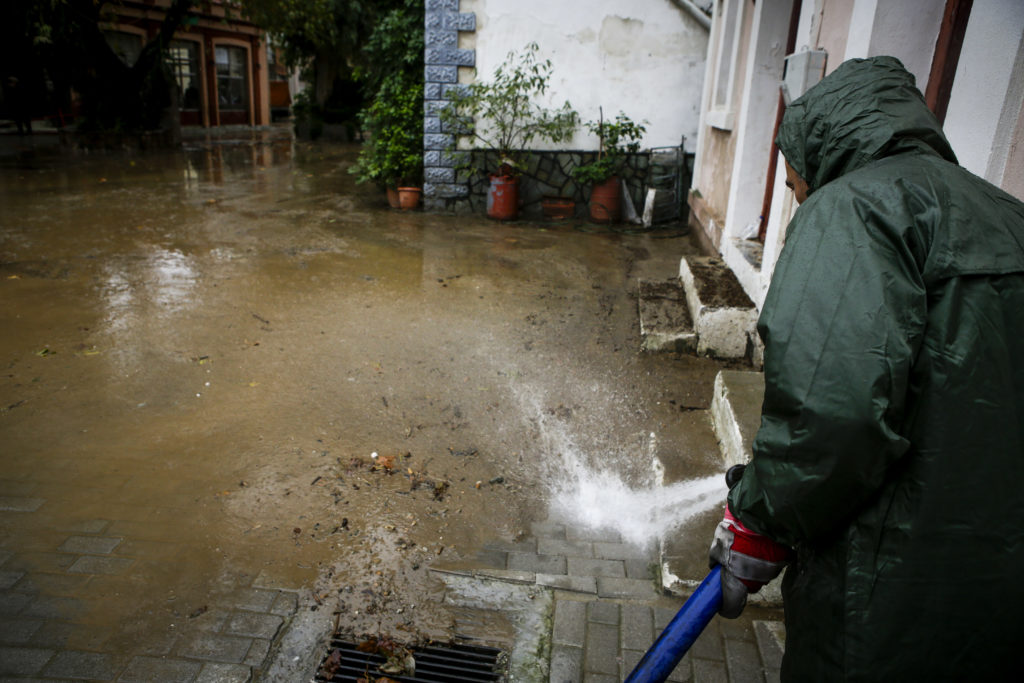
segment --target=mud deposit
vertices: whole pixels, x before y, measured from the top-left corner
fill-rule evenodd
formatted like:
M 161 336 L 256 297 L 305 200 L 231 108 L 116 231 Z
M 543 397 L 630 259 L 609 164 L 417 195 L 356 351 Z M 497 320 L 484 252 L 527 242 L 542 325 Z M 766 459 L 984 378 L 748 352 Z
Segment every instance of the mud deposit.
M 453 622 L 427 569 L 436 561 L 470 561 L 491 541 L 513 541 L 533 519 L 543 519 L 558 484 L 582 470 L 603 471 L 642 485 L 650 476 L 651 443 L 690 461 L 696 477 L 720 467 L 680 416 L 708 405 L 717 364 L 703 359 L 638 354 L 635 278 L 673 276 L 681 254 L 696 252 L 689 239 L 578 230 L 571 224 L 497 224 L 484 219 L 391 212 L 376 189 L 356 186 L 348 172 L 356 149 L 282 141 L 192 144 L 182 152 L 131 156 L 27 157 L 5 160 L 0 169 L 0 494 L 0 557 L 12 591 L 49 599 L 53 609 L 43 616 L 55 645 L 127 658 L 141 652 L 174 652 L 183 635 L 218 617 L 219 605 L 243 587 L 297 589 L 299 610 L 329 610 L 354 631 L 444 637 Z M 78 551 L 68 538 L 109 539 L 114 547 Z M 99 558 L 87 572 L 72 569 L 84 555 Z

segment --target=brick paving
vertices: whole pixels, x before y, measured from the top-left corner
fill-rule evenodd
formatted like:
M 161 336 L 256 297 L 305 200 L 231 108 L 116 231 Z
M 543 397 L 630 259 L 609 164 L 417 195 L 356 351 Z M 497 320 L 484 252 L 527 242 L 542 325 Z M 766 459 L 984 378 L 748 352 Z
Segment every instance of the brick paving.
M 142 636 L 97 624 L 88 618 L 89 608 L 107 594 L 129 590 L 146 579 L 142 572 L 154 558 L 173 556 L 173 544 L 129 536 L 130 524 L 109 520 L 88 520 L 61 534 L 45 534 L 15 549 L 0 550 L 0 680 L 66 681 L 75 680 L 131 682 L 240 683 L 250 681 L 265 664 L 285 625 L 298 608 L 297 592 L 262 584 L 259 577 L 238 575 L 212 593 L 210 602 L 195 613 L 177 618 L 174 631 Z M 46 498 L 0 497 L 0 514 L 5 526 L 12 526 L 45 508 Z
M 181 628 L 127 649 L 111 629 L 94 625 L 84 618 L 98 591 L 130 585 L 154 548 L 117 532 L 119 526 L 107 520 L 90 520 L 65 533 L 45 536 L 23 550 L 0 550 L 0 680 L 68 680 L 226 683 L 251 681 L 263 668 L 299 603 L 296 592 L 262 584 L 259 577 L 238 576 L 198 614 L 181 620 Z M 535 587 L 552 593 L 547 680 L 559 683 L 622 681 L 682 604 L 681 598 L 668 596 L 658 589 L 656 551 L 628 545 L 614 532 L 581 530 L 571 525 L 550 521 L 533 525 L 531 537 L 516 543 L 495 543 L 482 549 L 475 569 L 436 570 Z M 777 682 L 784 638 L 780 611 L 752 607 L 737 621 L 716 618 L 668 679 L 675 682 Z M 44 506 L 6 497 L 3 515 L 32 515 Z
M 684 599 L 664 595 L 656 585 L 657 551 L 625 544 L 615 532 L 580 530 L 571 525 L 550 521 L 534 524 L 530 538 L 513 544 L 492 544 L 477 556 L 483 566 L 470 569 L 437 567 L 435 571 L 492 580 L 497 579 L 551 589 L 554 595 L 551 623 L 548 680 L 554 683 L 598 683 L 622 681 L 677 612 Z M 772 683 L 778 680 L 784 641 L 781 610 L 749 607 L 739 620 L 727 620 L 716 617 L 670 676 L 668 681 L 702 683 Z

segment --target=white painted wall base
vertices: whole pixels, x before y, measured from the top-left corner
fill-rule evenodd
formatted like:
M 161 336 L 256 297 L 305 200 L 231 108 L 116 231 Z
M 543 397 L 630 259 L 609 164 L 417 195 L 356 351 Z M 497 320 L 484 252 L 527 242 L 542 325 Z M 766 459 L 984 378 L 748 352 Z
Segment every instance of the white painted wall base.
M 748 308 L 718 307 L 708 305 L 699 299 L 699 288 L 685 257 L 680 263 L 680 275 L 686 294 L 687 304 L 693 319 L 694 331 L 697 336 L 697 352 L 701 355 L 710 355 L 721 358 L 744 358 L 747 353 L 747 342 L 749 335 L 756 327 L 757 309 L 753 307 Z

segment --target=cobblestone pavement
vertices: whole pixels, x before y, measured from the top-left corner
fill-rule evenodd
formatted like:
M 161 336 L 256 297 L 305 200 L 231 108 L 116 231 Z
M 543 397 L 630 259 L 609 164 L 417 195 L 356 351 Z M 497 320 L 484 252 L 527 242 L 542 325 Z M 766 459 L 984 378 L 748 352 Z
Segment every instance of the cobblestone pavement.
M 435 568 L 437 572 L 544 587 L 554 593 L 548 680 L 554 683 L 609 683 L 624 680 L 684 602 L 681 598 L 665 596 L 657 588 L 655 551 L 624 543 L 616 532 L 582 530 L 570 525 L 551 520 L 533 525 L 531 537 L 514 544 L 492 544 L 479 555 L 481 566 L 473 569 Z M 732 621 L 716 617 L 670 676 L 669 681 L 702 683 L 723 682 L 745 683 L 778 681 L 784 641 L 781 610 L 749 607 L 741 618 Z
M 221 576 L 212 600 L 187 614 L 175 612 L 174 596 L 165 597 L 163 608 L 175 619 L 162 639 L 134 643 L 133 623 L 98 623 L 87 616 L 90 607 L 112 595 L 129 594 L 145 579 L 148 564 L 169 561 L 175 549 L 169 544 L 127 533 L 136 526 L 131 520 L 96 520 L 81 524 L 62 535 L 43 537 L 32 549 L 0 552 L 0 680 L 81 680 L 131 682 L 193 681 L 197 683 L 225 683 L 250 681 L 253 668 L 262 665 L 283 625 L 297 610 L 297 593 L 264 585 L 259 576 Z M 0 498 L 0 515 L 33 515 L 46 502 L 44 498 L 3 494 Z M 112 654 L 121 652 L 138 652 L 132 655 Z
M 720 364 L 710 359 L 636 354 L 634 279 L 677 270 L 679 254 L 698 251 L 689 238 L 575 231 L 573 225 L 498 224 L 479 218 L 391 212 L 348 174 L 356 146 L 308 145 L 287 139 L 193 142 L 179 152 L 69 156 L 42 154 L 43 135 L 26 142 L 0 135 L 0 262 L 5 304 L 0 311 L 0 456 L 0 681 L 307 681 L 323 651 L 316 651 L 337 613 L 355 633 L 447 634 L 453 628 L 427 566 L 472 556 L 490 538 L 512 538 L 548 499 L 547 486 L 586 461 L 612 458 L 625 479 L 650 475 L 647 454 L 673 453 L 688 478 L 721 474 L 715 439 L 705 416 Z M 538 535 L 533 549 L 489 549 L 495 571 L 522 573 L 503 610 L 514 612 L 530 592 L 548 620 L 591 602 L 613 604 L 618 620 L 634 619 L 630 604 L 671 609 L 679 602 L 657 596 L 647 558 L 614 559 L 615 538 L 582 541 L 585 553 L 566 545 L 581 540 L 567 532 Z M 595 669 L 585 641 L 560 643 L 555 664 Z M 493 610 L 477 629 L 490 635 L 514 621 Z M 372 465 L 377 454 L 400 461 L 392 477 Z M 583 629 L 584 639 L 608 630 L 596 625 Z M 613 618 L 599 607 L 584 620 Z M 659 448 L 645 438 L 656 429 Z

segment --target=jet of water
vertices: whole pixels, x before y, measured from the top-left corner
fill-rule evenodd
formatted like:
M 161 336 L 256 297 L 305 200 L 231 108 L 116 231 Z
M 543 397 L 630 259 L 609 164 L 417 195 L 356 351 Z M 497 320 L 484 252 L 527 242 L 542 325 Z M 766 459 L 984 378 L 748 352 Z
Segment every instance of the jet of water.
M 727 492 L 723 475 L 718 474 L 665 486 L 642 488 L 630 486 L 618 474 L 608 471 L 594 472 L 580 471 L 568 481 L 558 482 L 554 487 L 552 499 L 552 516 L 588 529 L 611 529 L 617 531 L 625 542 L 644 546 L 664 536 L 666 532 L 681 526 L 694 517 L 723 503 Z
M 544 404 L 537 390 L 520 385 L 517 392 L 524 414 L 530 416 L 539 429 L 544 454 L 542 479 L 549 487 L 551 517 L 589 529 L 610 529 L 618 532 L 624 542 L 645 547 L 700 514 L 724 503 L 727 492 L 723 472 L 665 486 L 654 483 L 653 464 L 656 439 L 654 433 L 650 435 L 646 454 L 652 463 L 651 475 L 646 482 L 638 484 L 613 467 L 621 460 L 635 460 L 635 450 L 641 447 L 638 440 L 627 446 L 606 443 L 602 445 L 602 459 L 586 459 L 584 450 L 579 447 L 568 423 L 557 419 L 541 408 Z M 611 467 L 595 469 L 594 462 L 611 463 Z

